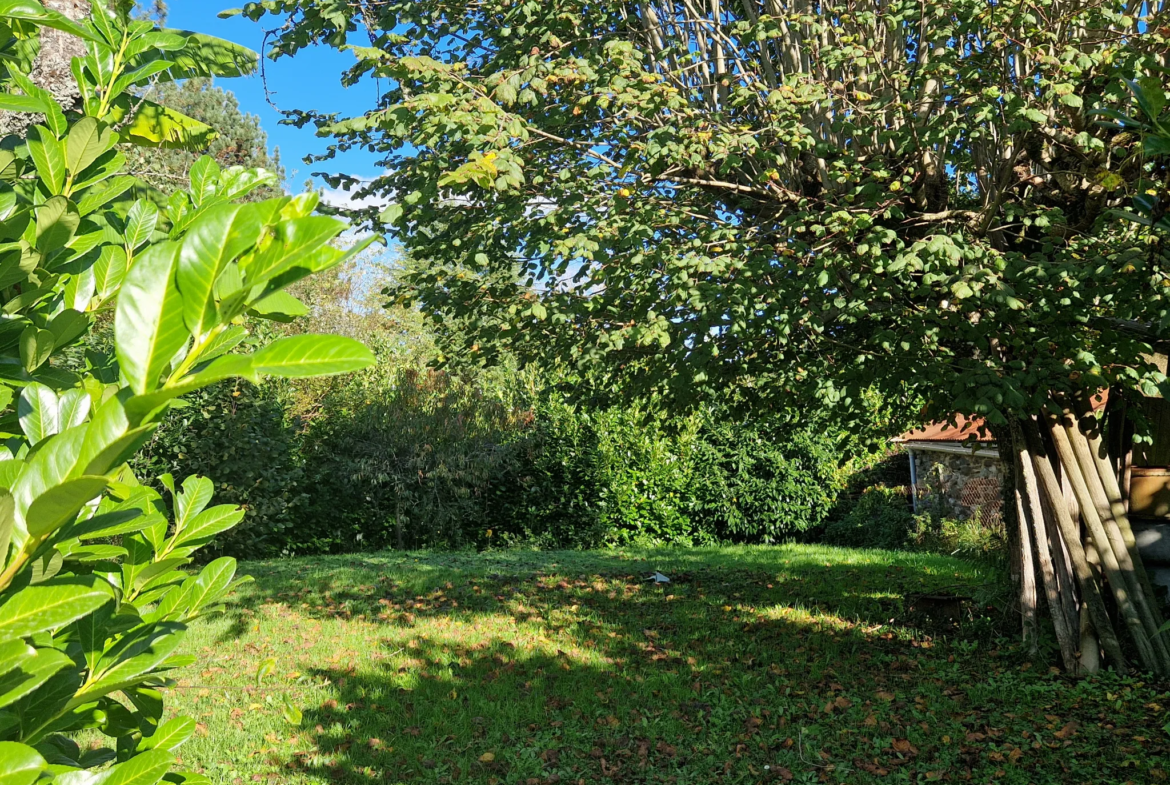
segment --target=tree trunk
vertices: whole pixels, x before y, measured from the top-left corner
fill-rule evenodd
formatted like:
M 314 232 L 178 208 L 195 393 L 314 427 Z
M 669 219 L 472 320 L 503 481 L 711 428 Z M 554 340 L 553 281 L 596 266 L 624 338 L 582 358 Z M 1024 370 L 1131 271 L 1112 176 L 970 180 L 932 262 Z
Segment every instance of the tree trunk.
M 66 111 L 77 108 L 80 95 L 71 70 L 72 59 L 87 54 L 83 40 L 61 31 L 42 26 L 39 31 L 40 49 L 30 76 L 34 83 L 50 92 Z M 0 112 L 0 136 L 13 135 L 24 135 L 28 128 L 42 121 L 43 115 L 30 113 Z M 89 0 L 40 0 L 46 9 L 57 11 L 75 21 L 88 15 L 91 7 Z

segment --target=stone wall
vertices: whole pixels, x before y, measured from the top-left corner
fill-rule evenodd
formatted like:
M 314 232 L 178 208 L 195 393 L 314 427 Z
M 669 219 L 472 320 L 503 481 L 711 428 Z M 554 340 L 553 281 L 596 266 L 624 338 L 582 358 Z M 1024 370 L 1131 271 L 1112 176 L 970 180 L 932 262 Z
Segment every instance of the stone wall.
M 920 513 L 935 509 L 944 515 L 961 518 L 977 517 L 985 523 L 1000 522 L 1002 505 L 1001 488 L 1002 464 L 994 449 L 981 449 L 976 455 L 967 450 L 961 453 L 939 451 L 914 447 L 910 452 L 915 463 L 917 508 Z

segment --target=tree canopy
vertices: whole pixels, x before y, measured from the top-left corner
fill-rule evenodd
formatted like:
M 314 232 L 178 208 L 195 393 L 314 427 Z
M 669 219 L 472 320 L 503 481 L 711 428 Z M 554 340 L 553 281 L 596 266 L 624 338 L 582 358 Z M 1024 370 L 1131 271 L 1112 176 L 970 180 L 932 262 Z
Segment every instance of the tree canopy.
M 1131 99 L 1125 79 L 1144 80 L 1160 114 L 1167 33 L 1163 2 L 919 2 L 915 0 L 809 3 L 802 0 L 541 2 L 413 0 L 350 4 L 268 0 L 245 5 L 244 15 L 289 14 L 268 54 L 288 56 L 315 41 L 350 49 L 357 60 L 343 82 L 380 79 L 382 98 L 359 117 L 292 111 L 294 118 L 333 138 L 335 151 L 361 145 L 382 153 L 386 174 L 370 182 L 336 175 L 335 182 L 395 201 L 380 217 L 367 208 L 363 218 L 393 227 L 414 255 L 437 262 L 415 272 L 406 292 L 452 332 L 455 355 L 485 357 L 505 346 L 529 358 L 555 354 L 621 388 L 686 402 L 737 388 L 764 400 L 794 393 L 801 400 L 853 400 L 868 386 L 896 392 L 913 385 L 940 411 L 978 413 L 1000 422 L 1007 413 L 1036 410 L 1054 390 L 1160 384 L 1164 378 L 1142 359 L 1166 317 L 1167 271 L 1160 247 L 1144 227 L 1110 215 L 1135 197 L 1165 204 L 1166 164 L 1143 154 L 1139 135 L 1094 110 L 1125 110 Z

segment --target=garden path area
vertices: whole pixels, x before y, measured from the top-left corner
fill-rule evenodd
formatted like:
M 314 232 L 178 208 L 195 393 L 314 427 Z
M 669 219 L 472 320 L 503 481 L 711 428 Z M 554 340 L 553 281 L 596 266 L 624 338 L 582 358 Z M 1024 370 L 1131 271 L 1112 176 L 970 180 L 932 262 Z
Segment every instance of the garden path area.
M 185 649 L 201 656 L 168 694 L 168 711 L 193 715 L 200 725 L 179 755 L 217 782 L 632 783 L 880 782 L 1143 783 L 1167 781 L 1170 764 L 1166 689 L 1111 675 L 1083 684 L 1031 664 L 996 629 L 1015 630 L 994 596 L 1004 581 L 989 569 L 946 557 L 804 546 L 641 551 L 358 555 L 242 564 L 256 582 L 241 588 L 228 612 L 192 629 Z M 958 620 L 948 606 L 921 613 L 913 598 L 936 591 L 971 596 Z M 661 588 L 644 580 L 655 569 L 673 578 Z

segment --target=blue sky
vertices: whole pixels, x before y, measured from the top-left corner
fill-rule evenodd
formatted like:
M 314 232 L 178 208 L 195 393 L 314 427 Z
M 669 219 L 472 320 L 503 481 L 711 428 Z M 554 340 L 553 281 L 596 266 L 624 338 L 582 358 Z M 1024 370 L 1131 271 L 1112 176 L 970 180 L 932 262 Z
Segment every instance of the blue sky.
M 351 88 L 343 88 L 340 82 L 341 72 L 353 63 L 353 56 L 322 47 L 300 51 L 295 57 L 266 62 L 267 79 L 272 101 L 280 108 L 315 109 L 347 115 L 360 114 L 374 105 L 376 85 L 370 80 Z M 379 174 L 375 155 L 364 151 L 348 151 L 332 161 L 306 164 L 301 160 L 306 154 L 323 152 L 329 141 L 316 137 L 311 126 L 302 129 L 279 125 L 281 114 L 266 102 L 264 84 L 258 76 L 218 80 L 217 85 L 236 94 L 244 111 L 258 116 L 272 146 L 279 147 L 290 190 L 298 191 L 313 171 L 343 172 L 363 177 Z M 241 17 L 220 20 L 216 15 L 222 10 L 243 5 L 241 0 L 169 0 L 168 27 L 192 30 L 224 38 L 259 51 L 266 26 L 274 27 L 277 21 L 270 17 L 257 24 Z

